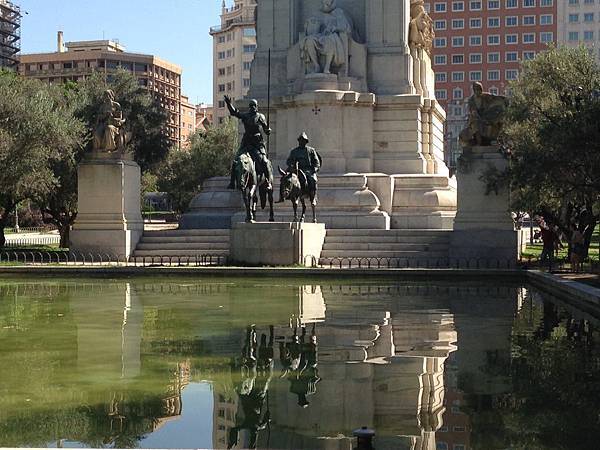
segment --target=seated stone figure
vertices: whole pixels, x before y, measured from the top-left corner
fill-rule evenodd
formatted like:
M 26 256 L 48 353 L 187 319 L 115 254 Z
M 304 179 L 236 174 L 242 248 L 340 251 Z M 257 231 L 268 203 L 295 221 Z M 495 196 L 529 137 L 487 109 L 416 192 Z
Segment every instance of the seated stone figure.
M 341 67 L 348 64 L 348 39 L 353 37 L 354 27 L 351 19 L 342 8 L 338 8 L 336 0 L 322 0 L 321 11 L 320 15 L 312 17 L 307 21 L 305 28 L 305 35 L 300 42 L 301 58 L 310 73 L 322 73 L 326 74 L 335 73 Z
M 123 126 L 126 121 L 123 117 L 121 105 L 115 101 L 115 95 L 113 91 L 109 89 L 104 92 L 103 101 L 96 119 L 96 124 L 94 129 L 93 150 L 111 153 L 115 151 L 124 152 L 131 135 L 123 130 Z
M 469 113 L 467 126 L 460 134 L 460 142 L 465 147 L 470 147 L 474 145 L 483 146 L 493 144 L 497 139 L 502 129 L 508 103 L 506 97 L 483 92 L 482 83 L 476 82 L 473 85 L 473 95 L 469 98 L 468 103 Z

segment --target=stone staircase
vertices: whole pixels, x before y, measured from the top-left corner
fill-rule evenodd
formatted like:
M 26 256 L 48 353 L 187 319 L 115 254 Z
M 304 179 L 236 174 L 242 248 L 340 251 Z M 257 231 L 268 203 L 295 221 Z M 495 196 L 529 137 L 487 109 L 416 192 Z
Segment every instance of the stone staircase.
M 348 258 L 375 259 L 388 258 L 408 264 L 413 265 L 413 263 L 435 265 L 448 262 L 451 231 L 441 230 L 380 230 L 358 229 L 328 229 L 321 257 L 322 264 L 327 264 L 338 258 Z
M 229 255 L 229 251 L 230 229 L 207 229 L 185 230 L 178 230 L 150 231 L 145 231 L 140 241 L 137 246 L 133 256 L 137 258 L 146 257 L 188 257 L 192 259 L 198 256 L 206 255 L 226 257 Z

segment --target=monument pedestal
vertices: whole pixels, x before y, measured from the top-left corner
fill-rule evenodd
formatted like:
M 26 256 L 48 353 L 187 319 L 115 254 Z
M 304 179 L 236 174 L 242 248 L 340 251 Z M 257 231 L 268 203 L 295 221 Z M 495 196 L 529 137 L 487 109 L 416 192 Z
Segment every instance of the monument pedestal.
M 493 191 L 486 194 L 486 183 L 480 178 L 487 170 L 495 169 L 501 172 L 507 168 L 509 162 L 502 155 L 498 146 L 471 147 L 462 157 L 457 176 L 458 184 L 458 208 L 451 240 L 450 259 L 463 264 L 473 264 L 506 267 L 516 265 L 518 250 L 517 233 L 514 229 L 514 224 L 510 214 L 509 186 L 499 186 L 498 191 Z
M 132 254 L 143 232 L 144 225 L 141 213 L 140 195 L 141 173 L 139 166 L 134 161 L 109 159 L 96 159 L 82 162 L 78 168 L 78 215 L 70 235 L 70 250 L 75 252 L 117 256 L 127 258 Z
M 253 265 L 272 265 L 276 266 L 291 265 L 311 265 L 314 258 L 319 259 L 325 238 L 325 224 L 318 223 L 256 222 L 258 223 L 235 223 L 231 229 L 230 250 L 230 256 L 234 263 L 239 263 Z

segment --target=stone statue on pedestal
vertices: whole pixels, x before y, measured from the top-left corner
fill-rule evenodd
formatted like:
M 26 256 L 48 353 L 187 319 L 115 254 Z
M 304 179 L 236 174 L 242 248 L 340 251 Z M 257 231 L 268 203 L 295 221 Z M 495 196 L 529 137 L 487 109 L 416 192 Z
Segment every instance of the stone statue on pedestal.
M 463 147 L 470 147 L 474 145 L 481 146 L 488 146 L 493 144 L 497 139 L 502 129 L 506 112 L 508 101 L 506 97 L 492 94 L 487 92 L 483 92 L 482 84 L 478 82 L 473 82 L 473 95 L 469 98 L 468 103 L 469 113 L 467 126 L 460 134 L 460 141 Z
M 321 14 L 308 19 L 305 29 L 305 36 L 300 41 L 301 58 L 307 69 L 308 73 L 317 73 L 330 74 L 348 63 L 348 39 L 353 37 L 354 29 L 352 20 L 342 8 L 338 8 L 336 0 L 322 0 Z
M 104 152 L 111 153 L 116 151 L 122 156 L 125 152 L 125 148 L 131 137 L 131 134 L 125 131 L 123 127 L 126 121 L 123 115 L 121 105 L 115 101 L 115 95 L 112 90 L 108 89 L 104 92 L 103 101 L 96 120 L 96 125 L 94 129 L 93 150 L 99 152 Z
M 425 9 L 423 0 L 411 0 L 411 17 L 409 29 L 409 43 L 411 47 L 424 50 L 429 54 L 431 53 L 432 45 L 435 35 L 433 21 L 427 13 Z

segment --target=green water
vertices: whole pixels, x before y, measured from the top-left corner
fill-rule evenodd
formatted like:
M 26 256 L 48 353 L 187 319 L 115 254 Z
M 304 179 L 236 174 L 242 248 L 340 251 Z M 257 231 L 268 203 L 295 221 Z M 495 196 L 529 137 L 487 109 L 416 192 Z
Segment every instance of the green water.
M 367 281 L 307 283 L 296 280 L 268 279 L 133 279 L 129 280 L 0 278 L 0 447 L 75 447 L 352 449 L 351 431 L 364 425 L 376 429 L 376 449 L 597 449 L 600 436 L 600 357 L 598 319 L 522 285 L 503 282 L 473 283 Z

